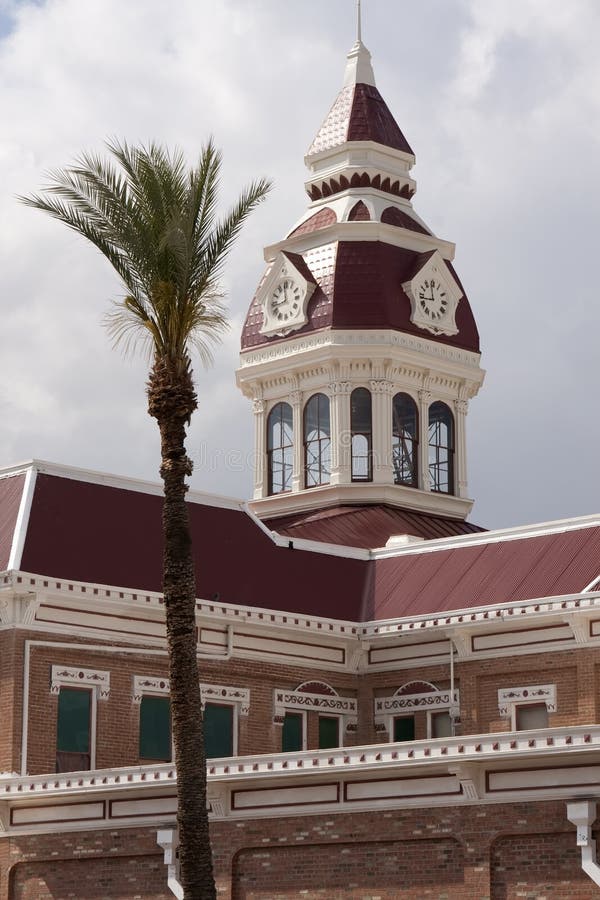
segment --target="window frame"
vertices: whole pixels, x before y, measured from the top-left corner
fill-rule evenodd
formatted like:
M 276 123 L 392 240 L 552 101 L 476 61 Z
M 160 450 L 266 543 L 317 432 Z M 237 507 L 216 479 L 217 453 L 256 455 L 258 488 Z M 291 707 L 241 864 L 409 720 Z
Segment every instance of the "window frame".
M 61 684 L 58 693 L 55 742 L 55 753 L 56 757 L 55 768 L 57 773 L 59 773 L 57 764 L 59 752 L 68 753 L 78 751 L 59 751 L 58 746 L 58 732 L 60 699 L 60 695 L 64 689 L 66 690 L 89 693 L 90 697 L 88 732 L 89 750 L 89 768 L 82 770 L 77 769 L 67 770 L 60 770 L 61 772 L 76 771 L 93 771 L 96 767 L 97 712 L 97 692 L 93 687 L 73 684 Z
M 541 728 L 550 728 L 549 716 L 550 714 L 548 710 L 547 704 L 542 701 L 535 701 L 531 702 L 520 702 L 513 704 L 511 719 L 511 730 L 514 732 L 531 731 L 539 730 L 538 726 L 533 729 L 518 727 L 518 711 L 528 707 L 535 707 L 544 708 L 546 715 L 547 724 Z
M 428 429 L 427 434 L 428 438 L 427 455 L 430 490 L 431 492 L 448 496 L 455 496 L 455 487 L 456 483 L 455 472 L 456 440 L 456 425 L 454 415 L 449 405 L 441 400 L 437 400 L 430 404 L 428 411 Z M 439 434 L 441 419 L 432 423 L 432 413 L 436 408 L 443 409 L 447 412 L 447 422 L 449 437 L 448 445 L 432 441 L 432 426 Z M 433 485 L 442 483 L 439 474 L 445 463 L 447 467 L 447 490 Z M 432 452 L 434 450 L 434 462 L 430 461 Z M 437 478 L 433 475 L 437 472 Z
M 142 694 L 139 703 L 138 726 L 138 758 L 143 765 L 162 762 L 165 763 L 174 762 L 175 757 L 171 701 L 170 694 L 160 694 L 156 692 L 148 691 Z M 157 757 L 144 757 L 141 753 L 141 712 L 144 698 L 165 699 L 169 702 L 169 742 L 171 751 L 169 760 L 165 760 Z
M 203 723 L 204 725 L 204 718 L 206 707 L 208 706 L 228 708 L 232 710 L 232 751 L 231 758 L 236 757 L 238 753 L 239 723 L 239 713 L 238 704 L 233 702 L 208 700 L 204 702 L 202 707 Z M 207 757 L 207 759 L 229 758 L 231 757 Z
M 441 740 L 453 737 L 454 725 L 454 720 L 450 712 L 450 707 L 445 709 L 431 710 L 427 711 L 427 739 L 432 740 Z M 435 717 L 447 716 L 450 723 L 450 734 L 445 736 L 438 737 L 434 737 L 434 729 L 433 725 Z
M 298 437 L 294 434 L 294 426 L 293 407 L 286 401 L 282 400 L 275 403 L 268 412 L 266 419 L 266 441 L 268 496 L 276 496 L 292 492 L 293 488 L 295 443 Z M 271 447 L 271 420 L 276 411 L 285 407 L 288 408 L 291 422 L 291 444 L 281 444 L 276 447 Z M 273 455 L 279 451 L 282 455 L 282 482 L 283 486 L 282 490 L 273 491 Z M 291 464 L 286 464 L 286 451 L 290 451 Z M 289 468 L 289 478 L 285 476 Z M 284 418 L 280 415 L 280 422 Z M 289 483 L 289 487 L 284 486 Z M 281 430 L 283 435 L 283 426 Z
M 343 717 L 338 715 L 327 712 L 328 713 L 317 713 L 317 723 L 318 749 L 337 749 L 343 747 Z M 335 721 L 337 725 L 337 735 L 338 743 L 331 747 L 321 747 L 320 734 L 320 722 L 325 719 Z
M 405 391 L 399 391 L 393 396 L 391 409 L 392 421 L 392 467 L 394 482 L 395 485 L 417 488 L 419 487 L 420 465 L 419 466 L 420 443 L 420 424 L 419 409 L 417 403 L 411 395 Z M 399 398 L 405 398 L 411 402 L 415 420 L 415 427 L 414 436 L 409 439 L 411 444 L 412 476 L 410 481 L 406 480 L 401 480 L 397 477 L 396 462 L 396 438 L 398 438 L 398 443 L 401 448 L 403 441 L 400 433 L 399 422 L 399 418 L 396 413 L 396 400 Z
M 350 474 L 352 483 L 372 483 L 373 479 L 373 407 L 371 391 L 365 387 L 360 385 L 353 389 L 350 395 Z M 360 392 L 364 392 L 364 396 L 368 396 L 369 404 L 369 426 L 368 430 L 364 430 L 355 428 L 353 412 L 353 398 Z M 367 443 L 367 452 L 366 457 L 362 456 L 355 456 L 354 447 L 354 441 L 355 437 L 364 437 Z M 367 458 L 367 475 L 364 477 L 359 475 L 355 475 L 355 460 Z
M 331 405 L 329 396 L 323 392 L 317 392 L 310 397 L 304 406 L 302 420 L 303 455 L 304 463 L 304 489 L 311 489 L 331 483 Z M 327 434 L 323 437 L 318 437 L 308 440 L 307 419 L 310 404 L 317 400 L 317 435 L 321 433 L 322 429 L 321 422 L 321 405 L 322 399 L 326 401 Z M 318 455 L 314 458 L 318 459 L 318 468 L 319 478 L 314 484 L 309 484 L 309 467 L 308 463 L 309 445 L 318 444 Z M 324 446 L 329 452 L 329 470 L 325 471 L 323 462 Z M 323 478 L 324 472 L 327 477 Z
M 301 722 L 302 745 L 300 750 L 284 751 L 283 746 L 280 752 L 285 753 L 302 752 L 308 749 L 308 738 L 307 715 L 306 710 L 286 709 L 284 715 L 284 719 L 288 715 L 300 718 Z M 281 745 L 283 745 L 283 727 L 282 732 Z

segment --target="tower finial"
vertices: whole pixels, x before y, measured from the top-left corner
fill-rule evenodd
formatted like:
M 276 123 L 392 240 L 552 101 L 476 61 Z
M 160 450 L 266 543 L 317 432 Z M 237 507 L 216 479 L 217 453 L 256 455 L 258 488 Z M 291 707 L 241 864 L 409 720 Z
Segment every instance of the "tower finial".
M 371 62 L 371 56 L 368 50 L 362 42 L 362 17 L 361 0 L 356 0 L 357 20 L 357 37 L 356 42 L 350 51 L 346 68 L 344 83 L 345 86 L 360 83 L 375 85 L 375 80 Z
M 357 0 L 357 43 L 362 43 L 362 23 L 361 4 L 361 0 Z

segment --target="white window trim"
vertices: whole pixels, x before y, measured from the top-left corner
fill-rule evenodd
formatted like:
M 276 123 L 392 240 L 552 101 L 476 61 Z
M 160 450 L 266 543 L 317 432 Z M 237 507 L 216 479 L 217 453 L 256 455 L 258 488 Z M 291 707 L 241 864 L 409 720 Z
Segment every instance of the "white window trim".
M 516 708 L 520 706 L 545 703 L 548 713 L 556 712 L 556 684 L 545 684 L 543 685 L 532 685 L 500 689 L 498 691 L 498 707 L 501 718 L 510 719 L 512 731 L 516 731 Z
M 459 690 L 455 689 L 453 695 L 450 690 L 437 690 L 419 694 L 397 694 L 374 698 L 374 723 L 376 732 L 388 731 L 389 741 L 393 741 L 393 720 L 398 717 L 414 715 L 417 711 L 428 711 L 427 719 L 428 737 L 430 737 L 430 712 L 444 711 L 455 712 L 454 718 L 458 718 L 458 714 L 460 707 L 460 695 Z
M 94 770 L 96 766 L 97 720 L 97 705 L 98 699 L 107 700 L 110 694 L 110 673 L 106 671 L 83 669 L 75 667 L 52 665 L 51 672 L 51 693 L 59 695 L 62 687 L 75 688 L 89 691 L 91 695 L 90 722 L 90 770 Z
M 354 698 L 338 696 L 337 692 L 330 694 L 318 694 L 308 693 L 298 689 L 292 690 L 275 688 L 274 693 L 274 724 L 283 726 L 283 719 L 286 712 L 312 711 L 324 715 L 332 717 L 337 716 L 342 719 L 340 735 L 343 747 L 344 736 L 347 731 L 356 731 L 358 719 L 358 701 Z

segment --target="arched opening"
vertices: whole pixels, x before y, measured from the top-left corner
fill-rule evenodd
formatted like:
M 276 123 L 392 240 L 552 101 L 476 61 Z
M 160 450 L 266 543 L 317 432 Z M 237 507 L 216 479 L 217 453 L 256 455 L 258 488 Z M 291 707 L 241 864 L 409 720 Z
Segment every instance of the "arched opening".
M 268 491 L 270 495 L 291 491 L 292 485 L 293 463 L 293 415 L 292 408 L 288 403 L 280 402 L 269 413 L 267 424 L 268 487 Z
M 370 392 L 365 388 L 355 388 L 351 395 L 351 477 L 353 482 L 372 482 L 372 404 Z
M 454 494 L 454 420 L 450 408 L 445 404 L 439 401 L 432 404 L 429 409 L 429 464 L 430 486 L 432 491 L 441 493 Z
M 416 403 L 408 394 L 399 393 L 394 396 L 392 404 L 392 460 L 395 484 L 418 487 L 418 412 Z
M 305 487 L 307 488 L 330 483 L 331 462 L 330 401 L 326 395 L 320 393 L 312 396 L 307 403 L 304 410 L 304 448 L 305 470 Z

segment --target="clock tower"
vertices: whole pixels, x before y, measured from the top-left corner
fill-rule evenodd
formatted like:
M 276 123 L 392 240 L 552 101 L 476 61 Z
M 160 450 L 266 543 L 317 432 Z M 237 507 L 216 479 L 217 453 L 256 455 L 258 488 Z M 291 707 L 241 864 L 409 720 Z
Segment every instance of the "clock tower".
M 278 516 L 310 516 L 319 511 L 363 506 L 409 511 L 414 521 L 439 518 L 463 523 L 472 506 L 467 487 L 466 424 L 468 405 L 483 383 L 478 332 L 467 296 L 454 268 L 455 245 L 435 235 L 413 209 L 415 154 L 376 87 L 370 53 L 362 42 L 360 35 L 348 56 L 343 86 L 306 154 L 308 209 L 283 240 L 265 248 L 266 270 L 250 306 L 243 329 L 237 383 L 253 404 L 255 432 L 254 511 L 276 529 Z

